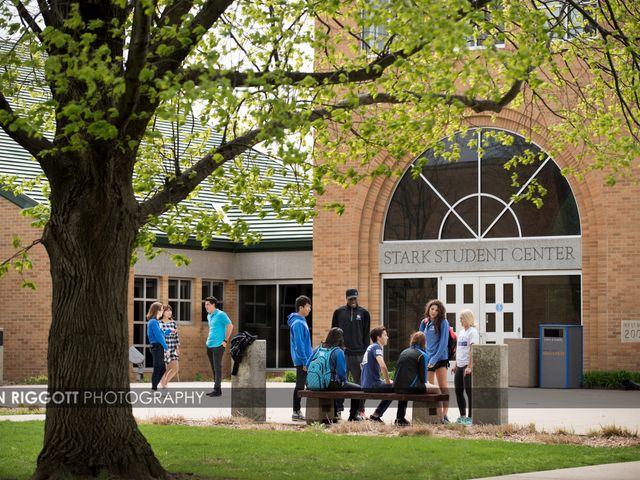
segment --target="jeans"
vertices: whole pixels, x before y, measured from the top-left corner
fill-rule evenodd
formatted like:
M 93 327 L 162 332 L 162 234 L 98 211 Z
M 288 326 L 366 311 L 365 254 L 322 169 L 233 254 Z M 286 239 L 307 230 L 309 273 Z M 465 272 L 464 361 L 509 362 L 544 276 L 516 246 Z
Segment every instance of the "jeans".
M 407 394 L 421 394 L 426 393 L 426 388 L 422 387 L 408 387 L 410 388 L 398 389 L 397 388 L 396 393 Z M 408 401 L 398 401 L 398 408 L 396 418 L 399 419 L 405 419 L 406 412 L 408 404 Z
M 472 403 L 472 375 L 464 375 L 465 366 L 460 367 L 456 367 L 456 371 L 454 379 L 455 391 L 459 411 L 461 416 L 466 416 L 466 408 L 467 404 L 463 393 L 466 392 L 469 402 L 468 416 L 471 417 Z
M 339 391 L 360 391 L 361 389 L 360 385 L 350 382 L 346 382 L 342 385 L 338 383 L 331 382 L 329 386 L 328 390 Z M 355 399 L 351 399 L 350 413 L 350 417 L 352 418 L 358 415 L 359 409 L 360 411 L 362 401 Z M 334 410 L 336 417 L 341 410 L 339 408 L 339 403 L 342 399 L 334 401 Z
M 214 390 L 219 391 L 221 390 L 222 366 L 222 360 L 225 349 L 226 348 L 221 345 L 217 347 L 207 347 L 207 354 L 212 370 L 214 381 Z
M 153 361 L 152 386 L 152 390 L 157 390 L 157 387 L 164 374 L 166 370 L 164 359 L 164 350 L 161 344 L 157 343 L 151 344 L 151 350 Z
M 363 391 L 367 392 L 376 393 L 394 393 L 394 388 L 393 384 L 385 384 L 384 382 L 380 382 L 369 388 L 363 388 Z M 374 416 L 381 417 L 393 401 L 387 400 L 382 400 L 374 412 Z
M 353 380 L 353 384 L 360 385 L 361 377 L 361 365 L 363 357 L 363 354 L 356 354 L 346 353 L 345 355 L 348 373 L 351 373 Z M 344 410 L 344 399 L 340 399 L 336 401 L 336 407 L 338 412 Z M 359 409 L 363 411 L 364 410 L 365 402 L 364 400 L 357 401 L 360 405 Z M 353 406 L 354 400 L 352 400 L 351 405 L 350 412 L 353 411 Z
M 307 373 L 303 366 L 296 366 L 296 382 L 293 394 L 293 408 L 294 412 L 300 411 L 301 407 L 301 400 L 298 396 L 298 391 L 305 388 Z

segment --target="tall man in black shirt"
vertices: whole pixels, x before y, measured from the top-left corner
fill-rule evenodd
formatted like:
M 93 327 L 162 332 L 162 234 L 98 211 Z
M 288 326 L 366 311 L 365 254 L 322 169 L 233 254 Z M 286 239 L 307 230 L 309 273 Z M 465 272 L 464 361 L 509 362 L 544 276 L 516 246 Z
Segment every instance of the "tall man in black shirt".
M 370 316 L 369 312 L 358 304 L 358 290 L 354 288 L 346 289 L 346 304 L 336 309 L 333 314 L 332 323 L 332 328 L 337 327 L 342 329 L 344 333 L 345 351 L 348 372 L 352 375 L 354 383 L 360 384 L 361 378 L 361 365 L 364 353 L 369 345 L 370 320 Z M 343 410 L 343 400 L 338 400 L 338 411 Z M 364 415 L 364 402 L 361 402 L 361 414 Z

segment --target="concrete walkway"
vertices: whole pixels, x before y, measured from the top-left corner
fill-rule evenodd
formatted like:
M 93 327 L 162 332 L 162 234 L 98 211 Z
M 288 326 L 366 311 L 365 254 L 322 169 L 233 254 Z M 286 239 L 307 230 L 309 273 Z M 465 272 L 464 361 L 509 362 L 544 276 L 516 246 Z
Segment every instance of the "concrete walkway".
M 570 433 L 584 434 L 602 427 L 615 425 L 636 432 L 640 432 L 640 391 L 570 390 L 530 388 L 510 388 L 508 420 L 512 424 L 527 425 L 533 423 L 538 431 L 554 432 L 560 429 Z M 193 420 L 204 420 L 214 417 L 231 417 L 230 395 L 230 382 L 223 382 L 223 397 L 211 398 L 203 395 L 211 390 L 210 382 L 181 382 L 170 384 L 168 401 L 178 392 L 196 393 L 201 401 L 191 402 L 186 407 L 184 403 L 167 401 L 161 406 L 134 407 L 134 415 L 141 420 L 155 417 L 180 416 Z M 291 423 L 293 383 L 268 382 L 267 387 L 267 422 L 278 423 Z M 0 416 L 0 420 L 23 421 L 33 419 L 43 419 L 45 415 L 18 415 L 16 416 Z M 451 400 L 448 418 L 454 422 L 458 416 L 453 385 L 450 389 Z M 395 401 L 382 418 L 388 423 L 392 423 L 395 416 Z M 137 383 L 131 385 L 132 389 L 146 393 L 150 392 L 150 383 Z M 370 416 L 378 403 L 370 401 L 366 405 L 366 413 Z M 22 386 L 26 389 L 45 389 L 45 386 Z M 411 406 L 406 414 L 408 419 L 411 415 Z M 20 388 L 12 386 L 3 388 Z
M 529 388 L 509 388 L 509 423 L 522 425 L 535 424 L 537 431 L 555 432 L 560 429 L 577 434 L 584 434 L 602 427 L 615 425 L 636 432 L 640 432 L 640 391 L 564 390 Z M 231 416 L 230 399 L 230 383 L 223 381 L 223 397 L 211 398 L 203 394 L 212 390 L 209 382 L 183 382 L 171 384 L 167 397 L 175 396 L 179 392 L 197 393 L 198 402 L 192 402 L 187 407 L 175 405 L 170 402 L 162 406 L 144 407 L 134 407 L 134 415 L 141 420 L 157 417 L 179 416 L 193 420 L 206 420 L 211 418 Z M 504 480 L 515 479 L 530 480 L 597 480 L 609 478 L 619 480 L 640 480 L 640 461 L 626 463 L 602 465 L 492 477 Z M 291 423 L 293 384 L 272 382 L 267 384 L 267 422 L 278 423 Z M 11 421 L 44 420 L 44 415 L 18 415 L 14 416 L 0 416 L 0 420 Z M 449 418 L 454 422 L 458 415 L 453 386 L 451 386 L 451 401 Z M 383 417 L 386 423 L 391 423 L 395 417 L 395 401 Z M 148 393 L 150 387 L 149 383 L 131 384 L 135 391 Z M 368 402 L 366 408 L 367 415 L 372 414 L 377 402 Z M 44 387 L 24 386 L 25 390 Z M 406 418 L 412 416 L 410 407 Z M 348 410 L 348 400 L 345 405 Z
M 502 476 L 498 477 L 484 477 L 483 480 L 572 480 L 601 480 L 605 479 L 626 480 L 638 480 L 640 477 L 640 461 L 635 462 L 631 462 L 599 465 L 593 466 L 534 472 Z

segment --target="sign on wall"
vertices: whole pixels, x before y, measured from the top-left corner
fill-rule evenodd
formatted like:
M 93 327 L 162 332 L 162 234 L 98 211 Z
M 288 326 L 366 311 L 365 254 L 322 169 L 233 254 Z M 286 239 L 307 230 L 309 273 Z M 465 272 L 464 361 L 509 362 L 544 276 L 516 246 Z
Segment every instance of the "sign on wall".
M 498 240 L 440 241 L 383 242 L 380 246 L 380 273 L 421 273 L 493 271 L 544 270 L 573 270 L 581 268 L 581 237 L 563 237 L 561 238 L 547 238 Z
M 640 321 L 634 320 L 621 321 L 621 339 L 622 343 L 640 343 Z

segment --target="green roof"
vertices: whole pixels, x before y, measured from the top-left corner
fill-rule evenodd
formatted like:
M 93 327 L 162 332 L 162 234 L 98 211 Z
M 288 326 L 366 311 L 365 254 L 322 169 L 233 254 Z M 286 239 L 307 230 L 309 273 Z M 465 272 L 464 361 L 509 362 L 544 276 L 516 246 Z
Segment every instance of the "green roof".
M 312 233 L 312 221 L 300 224 L 295 221 L 277 218 L 274 212 L 267 209 L 263 218 L 257 215 L 247 215 L 232 207 L 225 215 L 232 222 L 240 217 L 248 223 L 250 232 L 260 234 L 262 239 L 261 244 L 248 247 L 232 242 L 223 236 L 212 238 L 211 247 L 215 249 L 233 250 L 258 249 L 311 249 Z M 14 176 L 20 181 L 28 181 L 38 178 L 43 173 L 39 165 L 29 153 L 11 139 L 4 131 L 0 128 L 0 175 Z M 273 183 L 273 193 L 279 192 L 284 186 L 294 183 L 296 179 L 292 170 L 277 159 L 255 150 L 251 150 L 243 156 L 243 162 L 264 172 L 270 171 L 270 179 Z M 228 204 L 228 200 L 225 195 L 212 193 L 206 180 L 194 201 L 181 202 L 190 209 L 202 210 L 204 216 L 209 210 L 207 205 L 212 211 Z M 28 185 L 18 197 L 0 187 L 0 194 L 22 208 L 28 208 L 40 203 L 47 203 L 48 199 L 43 194 L 40 188 L 30 188 Z M 171 135 L 171 128 L 169 124 L 161 125 L 156 124 L 156 128 L 166 134 Z M 220 143 L 220 136 L 215 136 L 208 143 L 208 148 Z M 159 243 L 169 243 L 160 239 L 166 236 L 158 230 Z M 197 242 L 189 241 L 187 247 L 194 246 Z

